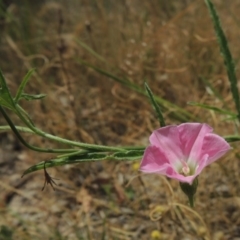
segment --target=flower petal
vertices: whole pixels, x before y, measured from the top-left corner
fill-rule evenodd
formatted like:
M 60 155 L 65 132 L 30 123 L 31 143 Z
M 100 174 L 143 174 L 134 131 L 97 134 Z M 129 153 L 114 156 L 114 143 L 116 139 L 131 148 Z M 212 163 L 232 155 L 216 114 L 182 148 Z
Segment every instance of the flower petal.
M 199 165 L 196 166 L 196 168 L 194 176 L 198 176 L 202 171 L 208 164 L 207 165 L 209 157 L 209 156 L 210 155 L 206 154 L 201 158 L 201 161 L 199 161 Z
M 169 163 L 173 166 L 176 171 L 178 171 L 182 166 L 182 162 L 180 161 L 184 159 L 183 153 L 181 147 L 181 143 L 179 137 L 178 127 L 173 125 L 171 126 L 164 127 L 154 131 L 151 135 L 149 139 L 151 144 L 159 149 L 162 154 L 164 154 Z
M 202 148 L 201 155 L 208 154 L 208 159 L 206 163 L 207 166 L 221 157 L 228 151 L 232 148 L 230 146 L 225 140 L 225 139 L 215 134 L 211 133 L 210 133 L 205 136 L 205 137 Z
M 173 173 L 170 177 L 170 175 L 166 175 L 169 177 L 174 178 L 182 182 L 186 182 L 187 183 L 192 184 L 193 180 L 199 175 L 205 166 L 207 166 L 207 162 L 209 157 L 206 153 L 202 158 L 198 165 L 194 174 L 190 176 L 186 176 L 176 173 L 174 176 Z
M 174 179 L 178 180 L 182 182 L 190 183 L 191 184 L 196 176 L 186 176 L 182 175 L 175 171 L 175 170 L 169 163 L 164 154 L 162 154 L 160 150 L 157 147 L 153 146 L 149 146 L 145 151 L 142 161 L 140 165 L 140 171 L 147 173 L 155 173 L 167 176 Z
M 185 176 L 181 174 L 180 174 L 172 169 L 168 168 L 165 175 L 169 177 L 170 178 L 172 178 L 178 180 L 178 181 L 187 183 L 192 184 L 193 181 L 196 177 L 196 175 L 189 176 Z
M 157 147 L 153 146 L 150 146 L 146 148 L 142 161 L 140 165 L 140 170 L 144 172 L 153 173 L 157 173 L 164 174 L 164 173 L 169 166 L 170 168 L 170 165 L 167 159 L 166 158 Z
M 153 132 L 150 137 L 151 146 L 147 147 L 144 154 L 140 167 L 141 171 L 149 173 L 156 173 L 164 175 L 182 182 L 191 184 L 194 180 L 201 172 L 205 167 L 219 158 L 224 155 L 227 151 L 231 149 L 230 145 L 221 137 L 212 133 L 212 128 L 206 124 L 194 123 L 185 123 L 175 127 L 174 125 L 161 128 Z M 182 173 L 184 167 L 190 167 L 190 176 L 186 176 Z M 182 162 L 186 160 L 186 163 Z
M 195 123 L 185 123 L 178 126 L 179 134 L 182 146 L 183 154 L 187 157 L 188 161 L 188 165 L 189 164 L 193 163 L 195 166 L 200 159 L 201 151 L 204 139 L 207 133 L 211 133 L 212 129 L 209 125 L 205 124 Z

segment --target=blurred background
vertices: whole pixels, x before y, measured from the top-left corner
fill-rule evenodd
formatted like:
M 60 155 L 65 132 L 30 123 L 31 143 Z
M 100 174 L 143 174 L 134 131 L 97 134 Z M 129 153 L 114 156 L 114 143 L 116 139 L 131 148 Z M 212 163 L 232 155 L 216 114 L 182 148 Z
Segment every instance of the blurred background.
M 189 100 L 235 111 L 225 69 L 208 11 L 203 0 L 156 0 L 152 1 L 122 0 L 74 0 L 62 1 L 0 0 L 0 66 L 13 96 L 28 70 L 36 68 L 26 88 L 27 93 L 44 93 L 48 95 L 42 100 L 29 102 L 21 101 L 22 106 L 29 114 L 37 127 L 54 135 L 77 141 L 115 146 L 147 146 L 150 133 L 160 126 L 148 98 L 116 81 L 116 78 L 128 80 L 144 89 L 144 82 L 147 81 L 154 94 L 176 105 L 189 114 L 182 116 L 176 116 L 176 109 L 172 107 L 163 108 L 167 125 L 190 121 L 207 122 L 221 136 L 234 134 L 236 130 L 233 121 L 226 121 L 226 117 L 215 112 L 188 105 Z M 85 163 L 49 169 L 49 174 L 57 179 L 56 192 L 49 186 L 42 192 L 44 181 L 44 171 L 39 171 L 21 178 L 23 171 L 32 165 L 44 160 L 50 159 L 54 155 L 36 153 L 22 146 L 11 132 L 0 131 L 0 239 L 6 240 L 17 239 L 62 239 L 66 240 L 87 239 L 240 239 L 240 220 L 239 151 L 236 144 L 231 144 L 235 149 L 225 157 L 205 169 L 199 179 L 195 213 L 187 208 L 187 200 L 179 188 L 178 182 L 154 175 L 140 175 L 138 169 L 140 160 L 135 162 L 117 162 Z M 229 1 L 213 0 L 221 20 L 236 66 L 237 75 L 239 75 L 240 37 L 240 2 L 236 0 Z M 33 145 L 50 148 L 63 146 L 30 134 L 23 134 L 24 138 Z M 16 125 L 22 124 L 15 115 L 9 114 Z M 103 70 L 105 74 L 100 73 L 87 65 Z M 0 117 L 0 125 L 6 125 L 4 118 Z

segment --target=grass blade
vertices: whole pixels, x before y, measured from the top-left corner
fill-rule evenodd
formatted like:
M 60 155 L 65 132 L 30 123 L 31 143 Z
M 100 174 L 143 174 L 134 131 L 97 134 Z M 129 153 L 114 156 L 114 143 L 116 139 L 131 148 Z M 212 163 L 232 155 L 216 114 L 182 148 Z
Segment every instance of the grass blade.
M 223 109 L 221 109 L 217 107 L 205 104 L 203 104 L 195 102 L 188 102 L 189 105 L 196 106 L 206 109 L 213 110 L 215 112 L 217 112 L 225 115 L 229 115 L 234 117 L 238 116 L 234 113 Z
M 204 84 L 206 88 L 210 89 L 211 93 L 215 95 L 214 96 L 220 100 L 220 101 L 224 103 L 223 97 L 221 95 L 218 91 L 218 90 L 214 88 L 210 82 L 205 78 L 201 76 L 200 79 Z
M 161 106 L 163 110 L 171 110 L 171 112 L 170 116 L 173 118 L 178 120 L 182 122 L 196 121 L 196 120 L 195 116 L 194 116 L 187 111 L 180 107 L 170 102 L 159 97 L 154 95 L 155 101 Z M 138 86 L 138 85 L 131 82 L 125 79 L 122 79 L 106 71 L 92 65 L 88 63 L 78 59 L 79 63 L 91 68 L 97 72 L 127 87 L 145 96 L 149 96 L 148 95 L 145 90 Z
M 83 162 L 90 162 L 108 160 L 122 160 L 131 161 L 141 159 L 143 155 L 144 151 L 145 150 L 132 150 L 124 152 L 106 153 L 94 152 L 82 154 L 53 159 L 45 162 L 41 162 L 31 167 L 24 171 L 23 176 L 32 172 L 40 170 L 45 168 L 60 166 L 69 164 L 73 164 Z
M 240 141 L 240 136 L 238 135 L 228 135 L 230 136 L 225 136 L 224 139 L 228 142 L 235 142 Z
M 21 83 L 16 94 L 16 96 L 14 100 L 15 100 L 15 103 L 19 103 L 18 102 L 21 98 L 25 87 L 34 71 L 36 70 L 32 69 L 28 71 L 28 72 Z
M 30 94 L 22 93 L 20 99 L 24 99 L 28 101 L 37 100 L 38 100 L 42 99 L 46 97 L 46 94 Z
M 85 43 L 84 42 L 77 39 L 76 38 L 76 42 L 82 47 L 95 57 L 99 60 L 105 62 L 106 60 L 101 56 L 97 53 Z
M 223 56 L 225 65 L 227 72 L 228 78 L 230 82 L 232 95 L 235 102 L 235 106 L 237 111 L 238 119 L 240 122 L 240 109 L 239 94 L 237 86 L 237 79 L 235 71 L 235 67 L 233 59 L 230 51 L 228 46 L 228 42 L 226 37 L 221 26 L 220 21 L 214 6 L 211 0 L 205 0 L 207 6 L 211 16 L 214 26 L 215 31 L 219 44 L 221 52 Z
M 0 105 L 1 105 L 8 108 L 12 110 L 14 110 L 15 106 L 15 104 L 12 97 L 7 85 L 6 81 L 0 69 Z
M 145 83 L 145 87 L 148 94 L 151 102 L 157 114 L 160 126 L 161 127 L 162 127 L 166 126 L 163 115 L 162 114 L 161 110 L 159 106 L 155 100 L 155 99 L 151 90 L 146 82 Z

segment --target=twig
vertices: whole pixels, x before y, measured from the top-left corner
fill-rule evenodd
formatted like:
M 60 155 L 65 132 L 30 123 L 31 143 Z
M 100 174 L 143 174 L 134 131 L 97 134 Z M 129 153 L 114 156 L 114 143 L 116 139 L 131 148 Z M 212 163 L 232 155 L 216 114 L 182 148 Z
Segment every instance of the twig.
M 45 163 L 46 165 L 46 160 L 44 163 L 44 170 L 45 180 L 44 185 L 42 189 L 42 192 L 45 188 L 46 184 L 48 185 L 49 183 L 54 191 L 55 191 L 55 189 L 53 185 L 54 183 L 57 187 L 57 185 L 53 179 L 55 179 L 51 177 L 46 170 Z

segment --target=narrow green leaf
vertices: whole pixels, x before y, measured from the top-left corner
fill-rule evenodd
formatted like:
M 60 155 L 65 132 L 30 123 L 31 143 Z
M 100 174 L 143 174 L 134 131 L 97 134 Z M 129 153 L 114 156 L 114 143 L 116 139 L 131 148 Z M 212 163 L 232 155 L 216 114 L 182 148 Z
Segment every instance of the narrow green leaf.
M 112 154 L 109 158 L 109 159 L 122 160 L 126 159 L 127 160 L 134 160 L 139 159 L 143 156 L 144 150 L 130 150 L 132 151 L 123 152 L 119 152 Z
M 235 142 L 240 141 L 240 136 L 238 135 L 230 135 L 228 136 L 224 136 L 224 139 L 228 142 Z
M 131 82 L 124 79 L 122 79 L 106 71 L 96 67 L 86 62 L 79 59 L 78 60 L 79 62 L 84 65 L 91 68 L 97 72 L 112 79 L 117 82 L 122 84 L 123 85 L 128 87 L 137 91 L 141 91 L 140 88 L 136 85 L 132 83 Z
M 58 160 L 60 158 L 63 158 L 73 156 L 78 156 L 83 155 L 87 153 L 91 152 L 91 150 L 82 150 L 81 148 L 81 150 L 73 152 L 74 153 L 68 153 L 61 155 L 57 156 Z
M 42 99 L 47 96 L 45 95 L 47 94 L 30 94 L 22 93 L 20 98 L 18 99 L 24 99 L 28 101 L 37 100 Z
M 76 163 L 83 162 L 93 161 L 90 156 L 82 155 L 84 156 L 74 156 L 52 159 L 53 160 L 46 161 L 46 164 L 44 161 L 32 166 L 23 172 L 22 178 L 23 176 L 32 172 L 40 170 L 44 168 L 44 163 L 45 163 L 45 167 L 47 168 L 59 166 Z M 101 156 L 94 156 L 96 157 L 95 161 L 98 160 L 104 160 L 106 156 L 106 154 L 104 155 L 103 153 L 103 156 L 99 157 Z
M 145 87 L 150 99 L 151 103 L 152 104 L 155 111 L 156 111 L 160 126 L 161 127 L 162 127 L 166 126 L 163 115 L 159 106 L 155 100 L 154 96 L 150 88 L 146 82 L 145 83 Z
M 205 0 L 207 6 L 211 16 L 213 22 L 216 35 L 219 43 L 220 49 L 224 59 L 224 62 L 227 72 L 230 83 L 232 95 L 235 102 L 236 109 L 238 114 L 237 115 L 240 122 L 240 107 L 239 94 L 237 86 L 237 79 L 235 71 L 235 67 L 233 59 L 230 51 L 228 46 L 228 42 L 226 37 L 221 26 L 219 18 L 214 6 L 211 0 Z
M 216 112 L 218 112 L 225 115 L 228 115 L 236 117 L 237 115 L 234 113 L 223 109 L 217 108 L 217 107 L 205 104 L 203 104 L 195 102 L 188 102 L 189 105 L 196 106 L 206 109 L 212 110 Z
M 237 115 L 233 116 L 227 117 L 221 120 L 224 122 L 225 121 L 230 121 L 228 122 L 235 121 L 237 119 Z
M 12 110 L 14 110 L 15 106 L 15 104 L 12 97 L 7 85 L 4 77 L 0 69 L 0 105 L 1 105 L 8 108 Z
M 59 158 L 54 159 L 47 161 L 45 165 L 46 168 L 60 166 L 70 164 L 74 164 L 82 162 L 102 161 L 105 160 L 124 160 L 129 161 L 141 159 L 144 151 L 134 150 L 131 151 L 122 152 L 110 153 L 104 153 L 96 152 L 83 154 L 79 155 L 75 155 Z M 23 176 L 32 172 L 40 170 L 44 168 L 44 164 L 45 162 L 41 162 L 29 168 L 25 171 L 24 170 Z
M 15 100 L 15 103 L 19 103 L 18 102 L 22 96 L 24 89 L 29 80 L 31 76 L 35 70 L 34 69 L 30 69 L 32 70 L 29 70 L 27 74 L 25 76 L 23 80 L 20 85 L 16 94 L 16 96 L 14 100 Z

